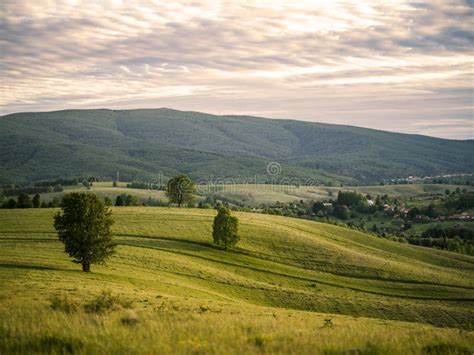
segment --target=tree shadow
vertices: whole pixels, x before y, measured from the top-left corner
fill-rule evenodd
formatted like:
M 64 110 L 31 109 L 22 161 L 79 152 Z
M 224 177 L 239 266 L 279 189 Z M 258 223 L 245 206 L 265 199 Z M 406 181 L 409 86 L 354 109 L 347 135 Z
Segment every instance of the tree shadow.
M 0 263 L 0 268 L 11 269 L 16 269 L 35 270 L 39 270 L 60 271 L 75 271 L 77 270 L 66 269 L 48 266 L 34 265 L 22 264 L 4 263 Z

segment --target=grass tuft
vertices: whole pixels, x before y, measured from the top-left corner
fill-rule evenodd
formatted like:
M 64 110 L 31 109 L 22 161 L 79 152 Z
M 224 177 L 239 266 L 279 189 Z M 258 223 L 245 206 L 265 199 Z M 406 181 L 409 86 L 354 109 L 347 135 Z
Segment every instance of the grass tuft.
M 139 319 L 138 315 L 132 310 L 128 310 L 125 315 L 121 317 L 120 321 L 122 325 L 129 326 L 133 326 L 139 323 L 140 320 Z
M 51 308 L 54 310 L 61 311 L 67 313 L 71 313 L 75 312 L 79 309 L 80 305 L 78 301 L 72 298 L 67 294 L 60 294 L 62 295 L 57 295 L 52 298 L 51 301 Z
M 130 301 L 121 298 L 117 295 L 113 295 L 110 291 L 104 291 L 89 303 L 84 306 L 85 311 L 88 313 L 98 313 L 96 314 L 104 313 L 115 310 L 125 308 L 131 308 L 132 304 Z
M 437 343 L 426 345 L 423 349 L 423 354 L 436 355 L 469 355 L 473 353 L 466 347 L 456 344 L 444 342 Z
M 265 340 L 262 336 L 258 335 L 256 335 L 253 340 L 254 345 L 261 350 L 264 350 L 265 348 Z

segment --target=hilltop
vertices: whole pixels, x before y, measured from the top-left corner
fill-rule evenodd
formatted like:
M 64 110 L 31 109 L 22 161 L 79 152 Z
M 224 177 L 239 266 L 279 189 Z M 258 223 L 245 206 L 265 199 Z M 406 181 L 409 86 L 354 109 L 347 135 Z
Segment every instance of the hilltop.
M 195 112 L 185 112 L 168 109 L 124 110 L 69 110 L 63 111 L 13 114 L 0 117 L 0 184 L 20 183 L 64 177 L 95 176 L 103 180 L 114 178 L 118 170 L 125 181 L 156 179 L 160 173 L 167 177 L 183 172 L 195 179 L 217 179 L 232 178 L 236 182 L 257 178 L 268 181 L 275 179 L 296 178 L 303 185 L 309 181 L 316 183 L 362 183 L 377 182 L 383 179 L 413 175 L 435 175 L 447 173 L 471 173 L 474 169 L 472 156 L 474 141 L 458 141 L 380 131 L 356 127 L 244 116 L 218 116 Z M 266 168 L 271 161 L 281 164 L 278 176 L 268 176 Z

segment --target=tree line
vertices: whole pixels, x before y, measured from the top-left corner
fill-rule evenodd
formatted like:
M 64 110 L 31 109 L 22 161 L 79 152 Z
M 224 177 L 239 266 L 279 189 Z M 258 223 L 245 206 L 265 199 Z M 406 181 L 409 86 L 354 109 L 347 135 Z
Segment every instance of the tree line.
M 7 199 L 2 203 L 1 207 L 5 209 L 10 209 L 21 208 L 19 209 L 28 208 L 52 208 L 59 207 L 61 203 L 58 197 L 54 197 L 50 202 L 41 201 L 41 197 L 38 193 L 31 197 L 26 194 L 22 194 L 18 195 L 16 199 L 12 198 Z

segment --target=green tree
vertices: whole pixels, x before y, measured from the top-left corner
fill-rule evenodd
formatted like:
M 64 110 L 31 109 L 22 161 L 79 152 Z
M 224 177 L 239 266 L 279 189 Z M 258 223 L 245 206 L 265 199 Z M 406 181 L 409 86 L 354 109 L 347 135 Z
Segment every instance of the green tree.
M 139 200 L 136 196 L 132 195 L 127 195 L 125 199 L 125 205 L 128 206 L 138 206 L 140 205 L 140 201 Z
M 111 212 L 96 195 L 88 193 L 71 193 L 65 195 L 62 204 L 62 211 L 57 213 L 54 218 L 54 226 L 58 233 L 58 237 L 65 245 L 65 251 L 73 258 L 73 262 L 82 264 L 82 269 L 85 273 L 90 271 L 90 265 L 96 263 L 103 264 L 107 258 L 111 256 L 115 251 L 115 244 L 112 239 L 111 226 L 113 223 Z
M 240 238 L 238 234 L 238 219 L 235 217 L 230 215 L 230 210 L 225 207 L 220 207 L 217 215 L 214 220 L 213 229 L 213 237 L 214 243 L 224 248 L 224 250 L 227 250 L 229 246 L 234 246 L 238 242 Z
M 320 201 L 318 201 L 314 203 L 312 207 L 312 211 L 315 215 L 316 214 L 319 212 L 325 213 L 326 211 L 326 209 L 324 203 Z
M 41 203 L 40 202 L 40 196 L 39 194 L 35 194 L 32 200 L 33 207 L 35 208 L 39 208 Z
M 12 198 L 10 198 L 10 199 L 4 202 L 2 206 L 3 208 L 12 209 L 16 208 L 17 203 L 15 202 L 17 201 Z
M 334 208 L 334 209 L 333 213 L 335 217 L 345 220 L 349 219 L 350 215 L 349 213 L 349 209 L 345 206 L 343 206 L 336 204 Z
M 113 204 L 111 198 L 107 196 L 104 197 L 104 202 L 105 206 L 112 206 Z
M 57 207 L 61 206 L 60 205 L 60 201 L 58 197 L 54 197 L 51 201 L 48 202 L 48 207 L 52 208 Z
M 19 208 L 29 208 L 33 207 L 33 204 L 31 199 L 28 195 L 24 194 L 20 194 L 17 199 L 17 202 L 16 207 Z
M 415 208 L 410 209 L 407 214 L 407 218 L 413 220 L 416 218 L 416 215 L 420 215 L 421 213 L 421 212 L 417 207 L 413 207 Z
M 349 207 L 351 207 L 366 202 L 366 198 L 363 195 L 353 191 L 339 191 L 337 199 L 337 203 L 341 205 L 345 205 Z
M 194 199 L 195 187 L 194 183 L 185 175 L 179 175 L 172 178 L 168 181 L 166 194 L 168 198 L 171 203 L 176 203 L 180 208 L 183 203 L 192 203 Z
M 121 195 L 119 195 L 116 197 L 115 206 L 124 206 L 124 202 L 125 204 L 124 200 L 123 200 Z

